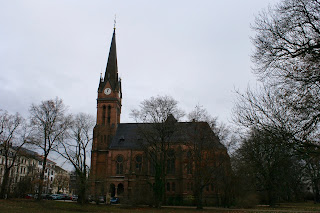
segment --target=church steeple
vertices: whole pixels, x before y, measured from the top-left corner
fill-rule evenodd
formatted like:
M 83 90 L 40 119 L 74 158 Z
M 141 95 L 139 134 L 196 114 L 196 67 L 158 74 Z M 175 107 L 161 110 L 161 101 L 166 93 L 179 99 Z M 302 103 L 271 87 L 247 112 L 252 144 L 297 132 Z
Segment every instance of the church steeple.
M 114 29 L 114 30 L 111 44 L 109 54 L 108 60 L 106 68 L 104 82 L 109 81 L 111 85 L 112 89 L 116 89 L 116 85 L 118 84 L 118 73 L 117 60 L 116 45 L 115 28 Z
M 114 28 L 108 59 L 104 77 L 103 77 L 101 73 L 100 80 L 98 89 L 97 106 L 97 125 L 104 125 L 109 126 L 115 131 L 117 125 L 120 121 L 122 93 L 121 88 L 121 81 L 118 77 L 117 57 L 116 48 L 115 28 Z
M 109 52 L 108 60 L 103 81 L 100 82 L 99 89 L 100 93 L 102 89 L 103 89 L 107 82 L 109 82 L 112 90 L 116 91 L 120 90 L 119 89 L 118 68 L 117 63 L 116 41 L 115 27 L 114 29 L 112 39 Z
M 97 95 L 97 116 L 96 125 L 93 131 L 92 151 L 91 158 L 91 172 L 90 174 L 93 179 L 92 186 L 95 191 L 94 193 L 103 194 L 101 190 L 107 191 L 103 184 L 107 181 L 106 176 L 111 172 L 110 161 L 107 161 L 109 154 L 109 149 L 112 139 L 115 135 L 120 121 L 122 103 L 121 81 L 118 77 L 116 46 L 115 29 L 114 29 L 106 68 L 105 75 L 101 74 L 99 84 Z

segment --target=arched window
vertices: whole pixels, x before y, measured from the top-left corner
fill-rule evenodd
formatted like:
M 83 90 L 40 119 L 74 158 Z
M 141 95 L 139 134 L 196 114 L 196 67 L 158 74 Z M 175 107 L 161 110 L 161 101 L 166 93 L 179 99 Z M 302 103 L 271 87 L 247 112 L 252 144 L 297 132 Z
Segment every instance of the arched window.
M 141 172 L 142 170 L 142 155 L 137 155 L 135 158 L 135 167 L 137 172 Z
M 109 187 L 109 192 L 111 195 L 111 197 L 114 197 L 115 195 L 115 186 L 112 182 Z
M 123 156 L 119 155 L 118 155 L 116 159 L 116 174 L 123 174 Z
M 153 152 L 151 153 L 150 154 L 150 158 L 149 165 L 150 175 L 154 175 L 156 170 L 156 159 L 157 157 L 155 153 Z
M 124 192 L 124 185 L 121 183 L 118 184 L 117 194 L 120 195 Z
M 175 172 L 175 156 L 174 149 L 173 151 L 172 149 L 168 151 L 167 158 L 167 174 L 174 174 Z
M 111 108 L 110 104 L 108 107 L 108 124 L 110 124 Z
M 192 156 L 191 151 L 188 151 L 187 154 L 187 174 L 192 174 Z
M 170 189 L 170 183 L 168 181 L 167 186 L 167 190 L 169 193 Z
M 105 125 L 106 111 L 106 107 L 104 104 L 103 108 L 102 119 L 102 124 Z
M 172 182 L 172 187 L 171 187 L 173 192 L 175 192 L 175 182 Z

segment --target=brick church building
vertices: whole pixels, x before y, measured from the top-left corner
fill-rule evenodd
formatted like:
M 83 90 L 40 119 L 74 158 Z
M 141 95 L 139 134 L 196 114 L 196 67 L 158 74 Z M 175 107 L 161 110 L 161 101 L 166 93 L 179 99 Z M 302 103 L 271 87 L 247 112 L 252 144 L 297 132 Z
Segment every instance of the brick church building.
M 143 144 L 144 139 L 141 135 L 141 129 L 151 129 L 154 124 L 146 123 L 120 123 L 121 107 L 122 98 L 121 81 L 118 76 L 117 58 L 116 49 L 116 36 L 114 30 L 106 69 L 104 77 L 101 76 L 98 88 L 97 107 L 97 116 L 96 125 L 93 131 L 93 138 L 91 158 L 91 169 L 90 174 L 91 194 L 97 196 L 106 195 L 119 197 L 121 201 L 129 201 L 147 203 L 152 196 L 152 187 L 154 183 L 154 170 L 144 148 L 146 143 Z M 225 148 L 219 141 L 206 122 L 177 122 L 173 116 L 167 119 L 178 129 L 170 138 L 170 148 L 166 162 L 166 171 L 165 196 L 168 204 L 192 202 L 194 192 L 197 188 L 195 175 L 196 167 L 203 165 L 206 166 L 202 174 L 219 165 L 218 160 L 223 156 L 224 165 L 222 170 L 224 174 L 221 176 L 217 169 L 212 173 L 203 189 L 203 194 L 205 201 L 218 200 L 223 190 L 217 183 L 218 179 L 224 179 L 227 172 L 230 167 L 229 157 Z M 187 142 L 198 140 L 199 136 L 203 136 L 203 132 L 205 132 L 205 137 L 200 138 L 210 142 L 210 148 L 201 154 L 208 156 L 202 164 L 198 164 L 190 161 L 191 157 L 190 146 Z M 201 129 L 201 133 L 197 130 L 196 134 L 191 134 L 196 129 Z

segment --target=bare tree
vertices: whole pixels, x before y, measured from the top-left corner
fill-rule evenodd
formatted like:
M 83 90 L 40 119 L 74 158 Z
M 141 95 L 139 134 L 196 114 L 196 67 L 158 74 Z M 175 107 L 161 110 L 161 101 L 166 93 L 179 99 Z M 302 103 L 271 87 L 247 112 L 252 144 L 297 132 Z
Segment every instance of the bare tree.
M 282 136 L 285 140 L 288 145 L 290 144 L 294 149 L 299 149 L 302 143 L 297 136 L 301 130 L 301 125 L 298 118 L 295 115 L 295 114 L 283 99 L 283 93 L 272 86 L 265 85 L 258 88 L 256 92 L 255 92 L 248 88 L 246 92 L 242 94 L 238 91 L 238 99 L 233 109 L 233 121 L 244 130 L 242 133 L 250 132 L 253 129 L 258 129 L 262 131 L 271 133 L 275 131 L 276 133 L 283 132 Z
M 271 132 L 267 130 L 252 129 L 249 136 L 243 140 L 241 147 L 237 150 L 235 155 L 239 158 L 239 165 L 235 168 L 237 175 L 245 179 L 248 188 L 252 187 L 252 188 L 259 197 L 261 202 L 271 205 L 273 205 L 277 202 L 286 201 L 292 201 L 301 199 L 303 190 L 304 189 L 303 176 L 304 163 L 299 156 L 295 154 L 295 150 L 287 144 L 282 131 L 278 132 L 275 131 Z M 244 196 L 245 192 L 241 192 L 241 195 Z M 239 174 L 240 171 L 243 174 Z
M 218 136 L 214 133 L 212 129 L 217 130 L 217 118 L 212 118 L 204 108 L 198 105 L 194 110 L 189 113 L 188 118 L 193 122 L 189 123 L 189 127 L 187 131 L 188 139 L 185 143 L 188 147 L 187 154 L 187 169 L 188 173 L 193 175 L 194 185 L 194 193 L 197 209 L 203 209 L 203 192 L 205 188 L 214 187 L 217 195 L 220 194 L 223 198 L 223 205 L 228 205 L 229 201 L 226 200 L 227 196 L 231 201 L 231 195 L 230 190 L 225 187 L 230 185 L 228 181 L 231 176 L 231 169 L 230 160 L 225 147 L 220 142 Z
M 69 186 L 70 179 L 69 175 L 64 174 L 62 173 L 58 173 L 60 174 L 56 174 L 54 180 L 53 179 L 53 184 L 56 188 L 57 186 L 57 192 L 60 193 L 60 190 L 67 189 Z
M 275 191 L 279 187 L 280 181 L 276 181 L 280 177 L 289 183 L 294 175 L 280 175 L 281 172 L 273 167 L 280 168 L 299 154 L 299 163 L 309 158 L 303 157 L 313 153 L 318 155 L 320 146 L 319 134 L 320 108 L 320 69 L 320 4 L 318 0 L 283 0 L 278 4 L 260 13 L 252 27 L 257 33 L 252 39 L 255 49 L 252 58 L 255 65 L 255 71 L 263 85 L 254 92 L 249 88 L 243 95 L 238 92 L 238 100 L 234 109 L 234 121 L 245 131 L 243 143 L 238 151 L 242 150 L 243 155 L 251 159 L 246 162 L 244 168 L 255 167 L 261 176 L 260 180 L 276 180 L 275 183 L 266 183 L 260 182 L 260 188 L 264 186 L 268 194 L 269 204 L 275 202 L 275 197 L 279 197 L 279 192 Z M 255 157 L 262 156 L 271 161 L 264 165 Z
M 239 149 L 235 153 L 236 157 L 235 168 L 237 176 L 247 178 L 258 194 L 266 196 L 265 202 L 271 205 L 280 200 L 290 200 L 298 199 L 301 194 L 302 178 L 302 171 L 303 166 L 306 162 L 308 153 L 315 153 L 316 147 L 312 146 L 313 151 L 306 146 L 306 141 L 301 141 L 300 135 L 302 128 L 299 118 L 295 116 L 295 112 L 286 103 L 283 99 L 283 92 L 272 86 L 265 85 L 260 87 L 258 92 L 253 92 L 250 88 L 243 94 L 238 93 L 238 100 L 234 109 L 234 121 L 245 130 L 242 135 L 243 139 Z M 245 173 L 240 175 L 239 171 Z M 292 165 L 289 170 L 288 165 Z
M 8 190 L 10 186 L 10 180 L 9 182 L 10 173 L 15 164 L 19 154 L 19 150 L 27 143 L 26 137 L 28 132 L 25 123 L 24 118 L 17 113 L 14 116 L 5 111 L 0 110 L 0 147 L 1 155 L 4 156 L 4 171 L 3 180 L 1 185 L 0 198 L 6 198 L 8 194 Z
M 38 199 L 40 199 L 43 187 L 45 168 L 46 170 L 47 159 L 50 152 L 56 149 L 58 144 L 62 144 L 67 131 L 70 126 L 71 122 L 71 117 L 65 114 L 67 109 L 63 103 L 62 99 L 56 98 L 55 99 L 43 101 L 39 105 L 32 104 L 29 110 L 31 115 L 30 120 L 32 128 L 32 141 L 35 145 L 41 149 L 43 157 L 43 162 L 42 169 L 40 173 L 40 178 L 38 192 L 39 194 Z
M 187 115 L 189 121 L 195 121 L 199 122 L 199 121 L 203 122 L 207 122 L 212 130 L 219 139 L 220 143 L 222 143 L 227 149 L 229 154 L 231 154 L 235 149 L 239 140 L 235 132 L 234 128 L 229 125 L 224 124 L 226 123 L 220 122 L 218 121 L 218 117 L 212 117 L 204 107 L 200 105 L 196 105 L 194 109 Z
M 145 123 L 148 125 L 138 125 L 138 133 L 142 139 L 140 144 L 144 151 L 146 156 L 150 163 L 151 174 L 153 172 L 155 181 L 153 187 L 154 201 L 155 207 L 161 207 L 162 202 L 166 200 L 165 194 L 166 172 L 167 166 L 166 164 L 169 150 L 171 146 L 172 138 L 175 131 L 177 131 L 176 120 L 181 118 L 184 114 L 177 106 L 178 102 L 169 96 L 157 96 L 143 101 L 140 105 L 140 109 L 132 110 L 131 116 L 139 122 Z
M 58 151 L 60 154 L 62 156 L 74 167 L 77 178 L 77 190 L 79 194 L 78 203 L 79 201 L 82 205 L 86 200 L 88 173 L 89 170 L 88 165 L 88 159 L 90 144 L 92 141 L 92 130 L 95 124 L 94 116 L 88 114 L 82 113 L 78 113 L 80 114 L 75 115 L 73 119 L 72 125 L 69 132 L 69 136 L 71 137 L 71 140 L 60 144 Z
M 318 0 L 283 0 L 274 7 L 270 7 L 268 11 L 263 11 L 256 19 L 253 28 L 256 32 L 256 36 L 252 39 L 255 49 L 252 58 L 255 65 L 255 71 L 264 83 L 275 87 L 275 90 L 280 90 L 281 105 L 286 105 L 287 109 L 296 119 L 300 129 L 295 134 L 296 139 L 309 145 L 314 145 L 319 146 L 319 142 L 320 100 L 320 19 L 320 4 Z

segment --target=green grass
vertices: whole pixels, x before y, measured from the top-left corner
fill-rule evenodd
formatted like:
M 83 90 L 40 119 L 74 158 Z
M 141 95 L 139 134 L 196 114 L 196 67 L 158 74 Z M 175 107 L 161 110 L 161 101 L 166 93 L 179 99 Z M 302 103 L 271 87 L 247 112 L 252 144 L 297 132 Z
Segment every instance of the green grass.
M 286 212 L 290 213 L 297 212 L 304 212 L 308 211 L 313 212 L 320 212 L 320 204 L 306 203 L 290 203 L 282 204 L 275 208 L 263 207 L 259 207 L 252 209 L 234 209 L 212 208 L 199 211 L 192 208 L 176 208 L 172 207 L 168 208 L 157 209 L 145 207 L 132 207 L 118 206 L 96 205 L 92 204 L 80 205 L 76 203 L 72 202 L 43 201 L 39 202 L 34 200 L 16 199 L 12 199 L 10 200 L 0 200 L 0 212 L 7 213 L 54 213 L 81 212 L 104 213 L 102 212 L 115 213 L 139 213 L 143 212 L 150 213 L 181 213 L 185 212 L 190 213 L 194 212 L 201 213 L 201 212 L 208 213 L 216 213 L 220 212 L 227 213 L 257 213 L 261 212 L 266 213 L 282 213 Z

